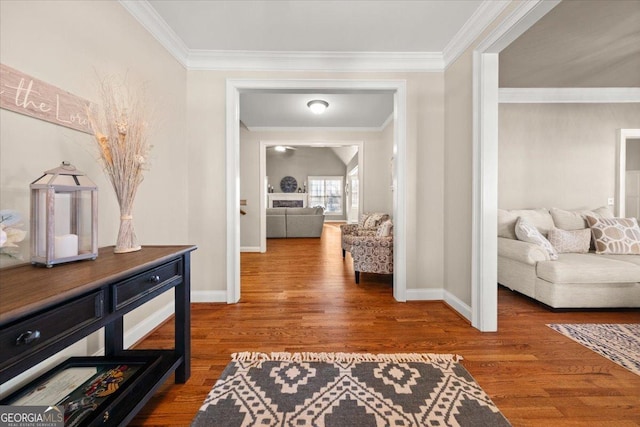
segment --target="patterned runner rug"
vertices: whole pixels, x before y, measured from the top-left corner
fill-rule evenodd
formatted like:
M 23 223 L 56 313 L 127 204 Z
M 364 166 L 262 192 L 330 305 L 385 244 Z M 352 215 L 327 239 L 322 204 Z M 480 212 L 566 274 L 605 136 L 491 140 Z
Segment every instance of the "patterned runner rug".
M 548 326 L 625 368 L 640 376 L 640 324 L 549 324 Z
M 379 426 L 401 427 L 416 426 L 510 426 L 508 422 L 489 398 L 459 362 L 460 358 L 454 355 L 420 354 L 393 354 L 383 355 L 344 353 L 244 353 L 232 354 L 232 361 L 226 368 L 208 395 L 191 426 L 235 427 L 240 426 L 289 426 L 293 427 L 314 426 L 332 427 Z

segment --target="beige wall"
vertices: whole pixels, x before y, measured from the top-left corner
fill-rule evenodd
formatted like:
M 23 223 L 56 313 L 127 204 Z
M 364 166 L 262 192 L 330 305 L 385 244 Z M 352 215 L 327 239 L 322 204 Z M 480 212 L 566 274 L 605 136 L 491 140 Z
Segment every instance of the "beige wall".
M 616 130 L 622 128 L 640 128 L 640 104 L 502 104 L 499 108 L 499 207 L 506 209 L 541 207 L 556 207 L 566 209 L 588 209 L 607 205 L 607 200 L 615 196 L 616 140 Z
M 2 63 L 89 100 L 97 99 L 97 75 L 128 74 L 131 81 L 145 81 L 148 85 L 148 95 L 156 108 L 153 124 L 151 167 L 140 187 L 135 204 L 134 219 L 137 234 L 142 245 L 157 244 L 188 244 L 187 177 L 187 157 L 185 151 L 185 104 L 186 72 L 119 3 L 108 1 L 1 1 L 0 6 L 0 56 Z M 29 183 L 64 160 L 71 162 L 96 182 L 99 188 L 99 245 L 114 245 L 117 236 L 119 213 L 115 196 L 96 159 L 92 136 L 5 110 L 0 110 L 0 200 L 2 209 L 15 209 L 21 211 L 28 221 L 29 207 Z M 171 303 L 173 295 L 167 294 L 128 316 L 125 323 L 128 332 L 137 327 L 149 315 Z M 94 339 L 91 345 L 79 346 L 91 354 L 101 345 Z M 22 245 L 25 261 L 29 260 L 28 236 Z
M 473 49 L 501 22 L 517 7 L 519 2 L 512 2 L 503 11 L 456 61 L 449 65 L 445 72 L 444 115 L 445 119 L 444 180 L 444 270 L 444 290 L 471 307 L 472 228 L 473 152 Z
M 407 80 L 407 210 L 408 214 L 407 223 L 407 289 L 441 287 L 442 277 L 441 260 L 442 236 L 437 230 L 442 220 L 442 214 L 436 207 L 442 199 L 442 158 L 436 154 L 442 151 L 444 118 L 443 109 L 437 105 L 442 102 L 443 82 L 443 73 L 365 73 L 361 74 L 351 73 L 236 72 L 193 71 L 188 73 L 187 105 L 189 164 L 189 184 L 191 191 L 189 199 L 189 239 L 201 248 L 194 254 L 192 272 L 194 292 L 213 297 L 220 297 L 227 286 L 226 267 L 225 159 L 225 96 L 226 78 L 273 79 L 352 79 L 367 80 L 376 79 Z M 418 165 L 428 170 L 429 182 L 418 182 Z M 434 203 L 423 211 L 418 211 L 418 199 Z M 418 277 L 418 264 L 433 266 L 429 271 L 421 267 Z M 422 252 L 418 252 L 418 241 L 429 242 L 428 247 L 421 243 Z M 418 229 L 417 220 L 429 225 Z M 386 183 L 388 178 L 382 176 L 382 181 Z

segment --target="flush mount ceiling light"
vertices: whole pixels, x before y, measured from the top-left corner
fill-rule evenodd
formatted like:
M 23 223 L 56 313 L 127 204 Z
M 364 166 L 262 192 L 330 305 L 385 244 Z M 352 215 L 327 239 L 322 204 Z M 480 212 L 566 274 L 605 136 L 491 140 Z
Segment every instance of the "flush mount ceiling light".
M 285 152 L 286 151 L 286 147 L 282 146 L 276 146 L 274 147 L 275 151 L 281 152 Z
M 326 109 L 329 105 L 327 101 L 321 100 L 312 100 L 307 103 L 307 105 L 311 111 L 315 114 L 322 114 Z

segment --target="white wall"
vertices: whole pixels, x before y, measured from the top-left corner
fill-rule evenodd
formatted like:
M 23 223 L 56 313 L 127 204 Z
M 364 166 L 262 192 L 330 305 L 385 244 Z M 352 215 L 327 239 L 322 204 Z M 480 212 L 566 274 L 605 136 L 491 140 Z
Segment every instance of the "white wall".
M 538 207 L 556 207 L 566 209 L 588 209 L 607 205 L 607 200 L 615 196 L 616 138 L 616 130 L 620 128 L 635 128 L 640 126 L 640 104 L 501 104 L 499 108 L 499 208 L 516 209 Z
M 186 115 L 185 100 L 186 72 L 146 30 L 116 1 L 1 1 L 0 6 L 0 56 L 2 63 L 89 100 L 97 100 L 97 75 L 127 74 L 132 82 L 146 82 L 148 97 L 156 108 L 153 122 L 151 167 L 139 189 L 134 210 L 135 229 L 141 244 L 188 244 L 187 179 L 187 157 L 184 150 Z M 0 201 L 3 209 L 15 209 L 24 213 L 28 225 L 29 205 L 29 183 L 47 170 L 58 166 L 62 160 L 69 161 L 89 176 L 99 186 L 99 246 L 114 245 L 119 223 L 118 206 L 112 189 L 98 163 L 92 136 L 5 110 L 0 110 Z M 169 293 L 128 316 L 125 321 L 127 333 L 134 331 L 138 338 L 158 323 L 146 324 L 147 317 L 164 310 L 174 299 Z M 101 347 L 99 339 L 91 338 L 82 345 L 73 347 L 77 353 L 93 353 Z M 29 260 L 28 236 L 22 245 L 25 261 Z

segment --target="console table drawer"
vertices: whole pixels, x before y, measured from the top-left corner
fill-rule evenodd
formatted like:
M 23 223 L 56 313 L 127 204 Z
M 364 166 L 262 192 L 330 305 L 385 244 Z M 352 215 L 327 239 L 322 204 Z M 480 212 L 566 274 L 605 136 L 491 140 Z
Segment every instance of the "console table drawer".
M 76 331 L 81 329 L 103 318 L 104 292 L 100 290 L 69 302 L 60 307 L 49 310 L 1 330 L 0 335 L 0 343 L 1 353 L 0 366 L 7 364 L 13 360 L 33 351 L 37 350 L 62 339 Z
M 183 279 L 181 274 L 182 268 L 181 261 L 177 260 L 168 263 L 135 276 L 129 280 L 113 285 L 112 290 L 113 297 L 111 310 L 116 311 L 126 308 L 135 308 L 138 304 L 137 303 L 144 301 L 147 296 L 153 292 L 160 291 L 169 286 L 173 286 L 175 281 Z

